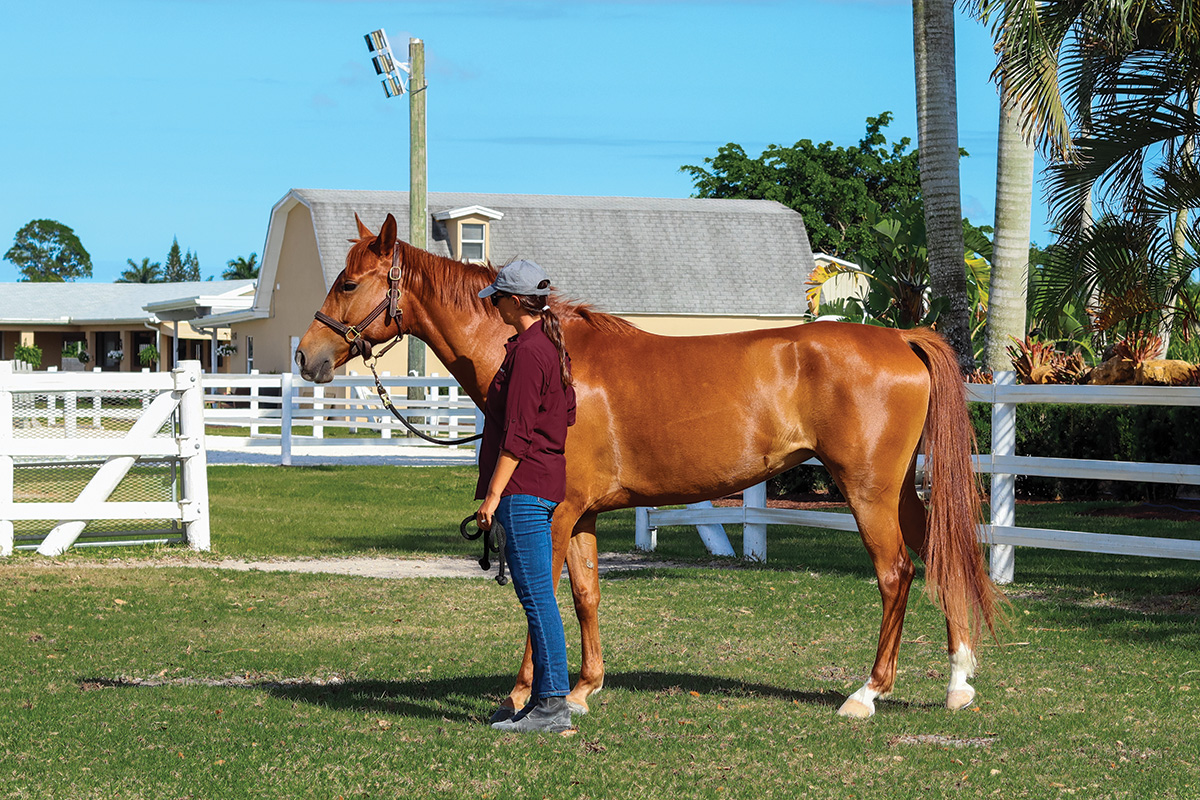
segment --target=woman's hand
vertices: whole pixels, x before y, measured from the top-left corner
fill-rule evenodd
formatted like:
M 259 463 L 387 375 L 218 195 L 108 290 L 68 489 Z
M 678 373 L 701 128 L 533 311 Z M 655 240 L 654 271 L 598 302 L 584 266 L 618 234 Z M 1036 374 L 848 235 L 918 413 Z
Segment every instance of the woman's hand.
M 502 449 L 489 484 L 488 491 L 482 504 L 476 514 L 476 519 L 478 526 L 481 530 L 490 530 L 493 523 L 494 516 L 500 502 L 503 492 L 520 461 L 510 452 Z
M 499 504 L 499 497 L 495 497 L 487 496 L 475 514 L 477 525 L 481 530 L 490 530 L 493 524 L 494 516 Z

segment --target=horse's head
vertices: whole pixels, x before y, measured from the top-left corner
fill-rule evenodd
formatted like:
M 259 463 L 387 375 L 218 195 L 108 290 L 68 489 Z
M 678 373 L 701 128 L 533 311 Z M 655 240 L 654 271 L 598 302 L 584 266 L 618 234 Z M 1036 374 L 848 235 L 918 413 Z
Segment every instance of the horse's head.
M 403 333 L 400 309 L 400 250 L 398 244 L 396 219 L 389 213 L 378 234 L 374 234 L 356 217 L 360 237 L 349 252 L 345 268 L 334 282 L 314 320 L 301 339 L 295 358 L 304 379 L 326 384 L 333 379 L 333 370 L 357 355 L 369 359 L 373 346 Z

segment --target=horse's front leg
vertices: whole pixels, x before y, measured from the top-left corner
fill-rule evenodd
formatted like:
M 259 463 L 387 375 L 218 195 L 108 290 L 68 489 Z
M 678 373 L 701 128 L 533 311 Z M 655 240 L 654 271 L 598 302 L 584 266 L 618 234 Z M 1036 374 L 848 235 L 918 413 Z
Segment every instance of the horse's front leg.
M 600 599 L 597 550 L 597 542 L 595 533 L 597 517 L 596 513 L 587 513 L 576 523 L 567 548 L 567 567 L 571 583 L 573 598 L 581 635 L 581 664 L 579 678 L 568 698 L 573 713 L 588 713 L 587 697 L 601 690 L 604 680 L 604 667 L 598 625 L 598 610 Z

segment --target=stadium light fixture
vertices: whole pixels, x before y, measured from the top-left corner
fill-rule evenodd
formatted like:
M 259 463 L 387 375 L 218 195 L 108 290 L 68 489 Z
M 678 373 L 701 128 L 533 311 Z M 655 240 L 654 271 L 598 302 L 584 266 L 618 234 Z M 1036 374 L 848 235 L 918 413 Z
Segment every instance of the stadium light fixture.
M 383 76 L 381 82 L 388 98 L 401 96 L 407 92 L 405 78 L 412 72 L 409 64 L 396 61 L 391 50 L 386 34 L 382 28 L 365 35 L 368 51 L 375 54 L 372 58 L 372 62 L 377 74 Z

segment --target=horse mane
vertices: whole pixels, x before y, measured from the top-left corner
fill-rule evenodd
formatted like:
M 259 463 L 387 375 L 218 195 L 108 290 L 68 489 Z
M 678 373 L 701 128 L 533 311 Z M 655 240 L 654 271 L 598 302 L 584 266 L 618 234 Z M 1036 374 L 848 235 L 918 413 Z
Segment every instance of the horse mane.
M 444 305 L 463 310 L 477 309 L 477 293 L 495 280 L 498 269 L 490 264 L 462 262 L 431 253 L 400 240 L 402 264 L 402 288 L 406 293 L 410 291 Z M 607 333 L 626 334 L 638 331 L 637 327 L 623 319 L 597 310 L 588 303 L 568 300 L 555 292 L 550 297 L 551 307 L 564 324 L 572 320 L 578 320 L 598 331 Z M 347 258 L 347 266 L 357 265 L 365 258 L 375 256 L 367 250 L 375 238 L 355 239 Z M 486 313 L 499 315 L 497 311 L 488 303 L 484 303 Z

